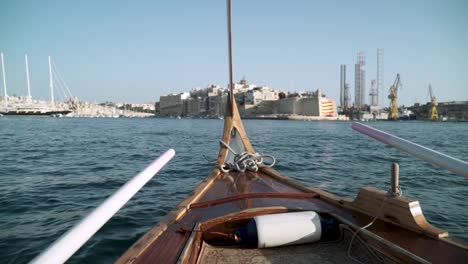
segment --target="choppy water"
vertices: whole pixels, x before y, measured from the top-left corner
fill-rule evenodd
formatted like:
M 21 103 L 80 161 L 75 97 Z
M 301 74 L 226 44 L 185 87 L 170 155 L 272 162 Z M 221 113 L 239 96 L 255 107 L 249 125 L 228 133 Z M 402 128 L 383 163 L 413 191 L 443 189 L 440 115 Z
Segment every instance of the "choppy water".
M 60 119 L 33 117 L 1 117 L 0 123 L 0 260 L 4 263 L 23 263 L 29 261 L 166 149 L 173 147 L 177 152 L 176 157 L 151 181 L 71 259 L 70 263 L 105 263 L 114 261 L 130 246 L 181 200 L 187 196 L 200 181 L 208 175 L 212 168 L 203 155 L 210 159 L 216 159 L 223 124 L 222 120 L 128 119 Z M 388 190 L 391 164 L 394 159 L 400 163 L 401 185 L 406 196 L 420 200 L 424 213 L 431 223 L 448 230 L 451 234 L 468 240 L 468 211 L 464 200 L 468 198 L 468 180 L 415 159 L 354 132 L 346 122 L 324 122 L 245 120 L 245 127 L 257 152 L 276 155 L 279 163 L 274 167 L 284 174 L 342 196 L 354 197 L 361 185 L 371 185 Z M 468 123 L 381 122 L 370 125 L 464 160 L 468 160 Z

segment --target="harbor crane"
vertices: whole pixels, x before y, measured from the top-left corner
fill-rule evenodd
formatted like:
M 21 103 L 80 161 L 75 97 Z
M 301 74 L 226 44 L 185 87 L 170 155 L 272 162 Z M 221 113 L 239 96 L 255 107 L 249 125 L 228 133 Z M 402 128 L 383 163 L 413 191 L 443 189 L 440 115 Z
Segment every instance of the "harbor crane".
M 429 116 L 428 114 L 429 119 L 435 121 L 439 119 L 438 115 L 437 106 L 438 105 L 436 99 L 435 95 L 434 94 L 430 83 L 429 85 L 429 93 L 431 101 L 431 107 L 429 111 Z
M 398 120 L 399 116 L 398 111 L 397 98 L 398 92 L 398 88 L 401 87 L 400 75 L 398 73 L 397 75 L 393 85 L 391 86 L 389 90 L 390 94 L 389 93 L 388 97 L 391 101 L 390 110 L 388 118 L 390 120 Z

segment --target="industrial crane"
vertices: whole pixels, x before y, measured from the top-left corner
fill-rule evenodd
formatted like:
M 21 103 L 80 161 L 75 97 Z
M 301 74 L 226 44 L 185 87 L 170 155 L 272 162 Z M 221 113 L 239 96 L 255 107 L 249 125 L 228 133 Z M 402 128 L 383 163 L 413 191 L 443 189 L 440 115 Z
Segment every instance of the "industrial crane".
M 438 118 L 437 103 L 436 98 L 434 94 L 430 83 L 429 85 L 429 93 L 431 101 L 431 107 L 429 111 L 429 115 L 428 115 L 431 121 L 432 119 L 433 121 L 438 120 L 439 116 Z
M 391 86 L 389 90 L 390 94 L 388 96 L 389 99 L 391 100 L 390 111 L 388 118 L 390 120 L 398 120 L 399 116 L 398 112 L 397 97 L 398 89 L 401 85 L 400 79 L 400 75 L 398 73 L 397 75 L 393 85 Z

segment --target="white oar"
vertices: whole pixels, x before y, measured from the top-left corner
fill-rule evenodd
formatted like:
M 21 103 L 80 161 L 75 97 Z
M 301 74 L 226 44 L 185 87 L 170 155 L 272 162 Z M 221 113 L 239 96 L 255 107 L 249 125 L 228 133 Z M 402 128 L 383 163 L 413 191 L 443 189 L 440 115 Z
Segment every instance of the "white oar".
M 429 162 L 440 166 L 458 175 L 468 177 L 468 163 L 466 162 L 428 148 L 385 132 L 360 123 L 353 123 L 352 128 L 357 131 L 380 141 L 412 155 L 416 157 Z
M 98 207 L 74 227 L 63 235 L 43 252 L 31 261 L 31 263 L 64 263 L 70 257 L 85 243 L 126 203 L 162 168 L 174 157 L 175 153 L 174 149 L 170 149 L 154 161 L 146 168 L 130 180 L 117 191 L 107 199 Z

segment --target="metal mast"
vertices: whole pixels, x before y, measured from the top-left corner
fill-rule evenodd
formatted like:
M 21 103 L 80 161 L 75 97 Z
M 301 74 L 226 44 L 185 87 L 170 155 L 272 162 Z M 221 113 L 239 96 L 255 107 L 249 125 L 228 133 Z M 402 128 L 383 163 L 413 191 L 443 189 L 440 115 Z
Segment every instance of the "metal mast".
M 49 81 L 51 97 L 51 105 L 54 106 L 54 88 L 52 72 L 51 59 L 50 55 L 49 57 L 48 55 L 49 72 Z
M 2 72 L 3 79 L 4 95 L 4 100 L 5 108 L 7 108 L 7 96 L 8 98 L 7 91 L 6 78 L 5 71 L 4 60 L 3 53 L 0 54 L 1 56 Z
M 234 93 L 233 73 L 232 52 L 232 36 L 231 15 L 231 0 L 228 0 L 228 9 L 227 7 L 228 15 L 228 36 L 229 64 L 229 75 L 230 99 L 230 113 L 227 113 L 227 115 L 233 116 L 235 99 L 234 101 Z
M 377 49 L 377 105 L 379 105 L 380 97 L 383 96 L 384 92 L 384 50 L 382 49 Z M 384 101 L 382 99 L 382 105 Z
M 27 87 L 28 91 L 27 102 L 31 102 L 31 97 L 30 80 L 29 73 L 28 58 L 26 53 L 25 55 L 26 72 L 27 78 Z

